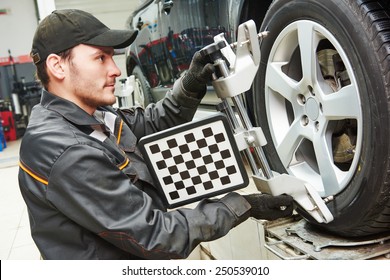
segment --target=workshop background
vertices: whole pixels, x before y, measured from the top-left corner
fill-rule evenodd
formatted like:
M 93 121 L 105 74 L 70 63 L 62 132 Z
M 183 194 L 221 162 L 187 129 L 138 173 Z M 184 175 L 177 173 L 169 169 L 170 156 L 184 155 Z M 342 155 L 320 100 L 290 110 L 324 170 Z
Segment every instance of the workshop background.
M 19 259 L 30 260 L 39 259 L 40 255 L 31 237 L 26 206 L 20 194 L 17 180 L 18 168 L 18 155 L 20 142 L 28 119 L 28 115 L 32 107 L 39 102 L 40 87 L 34 81 L 35 68 L 29 56 L 33 36 L 39 21 L 55 9 L 75 8 L 90 12 L 112 29 L 123 29 L 127 18 L 142 1 L 138 0 L 117 0 L 113 1 L 99 0 L 79 0 L 75 1 L 63 0 L 42 0 L 38 1 L 30 0 L 0 0 L 0 111 L 2 121 L 2 130 L 5 140 L 5 144 L 0 134 L 0 260 Z M 124 54 L 115 56 L 116 63 L 121 70 L 124 77 L 126 75 Z M 17 108 L 13 109 L 11 105 L 12 100 L 16 100 Z M 19 101 L 14 97 L 19 96 Z
M 17 179 L 18 173 L 18 155 L 20 142 L 27 124 L 29 115 L 33 106 L 39 102 L 41 88 L 34 80 L 35 68 L 29 55 L 33 36 L 39 21 L 55 9 L 75 8 L 87 11 L 91 13 L 112 29 L 123 29 L 128 17 L 143 0 L 117 0 L 113 1 L 97 0 L 23 0 L 16 1 L 7 0 L 0 0 L 0 34 L 1 38 L 0 51 L 0 111 L 6 143 L 6 148 L 1 144 L 0 155 L 0 260 L 35 260 L 40 259 L 40 254 L 31 237 L 27 209 L 20 193 Z M 248 221 L 232 230 L 228 235 L 216 241 L 201 244 L 208 250 L 195 249 L 188 259 L 209 259 L 215 257 L 207 255 L 207 251 L 212 250 L 218 258 L 231 259 L 267 259 L 274 258 L 264 250 L 258 250 L 264 237 L 261 224 L 252 220 Z M 123 75 L 117 79 L 117 91 L 120 87 L 120 79 L 126 78 L 125 57 L 124 53 L 114 56 L 115 60 Z M 243 250 L 246 240 L 253 240 L 253 247 Z M 247 187 L 244 191 L 255 191 L 254 185 Z M 202 116 L 203 112 L 199 112 L 197 116 Z

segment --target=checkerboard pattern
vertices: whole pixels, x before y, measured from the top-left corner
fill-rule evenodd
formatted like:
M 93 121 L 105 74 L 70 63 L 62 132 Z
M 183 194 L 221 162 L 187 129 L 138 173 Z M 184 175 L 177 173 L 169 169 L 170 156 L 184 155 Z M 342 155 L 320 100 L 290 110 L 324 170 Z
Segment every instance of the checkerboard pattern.
M 216 114 L 215 116 L 196 122 L 186 124 L 145 137 L 140 140 L 141 150 L 155 180 L 170 208 L 181 206 L 204 198 L 218 195 L 247 186 L 248 182 L 248 177 L 244 167 L 232 133 L 224 115 Z

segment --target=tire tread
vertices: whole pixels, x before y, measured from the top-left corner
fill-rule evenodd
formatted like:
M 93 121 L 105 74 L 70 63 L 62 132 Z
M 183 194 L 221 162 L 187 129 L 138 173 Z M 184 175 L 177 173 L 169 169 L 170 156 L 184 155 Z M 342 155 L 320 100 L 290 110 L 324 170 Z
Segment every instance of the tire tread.
M 359 14 L 373 43 L 374 47 L 377 51 L 378 61 L 380 63 L 383 79 L 387 88 L 390 84 L 390 24 L 389 1 L 356 0 L 352 2 L 353 8 L 360 10 Z M 377 208 L 371 210 L 370 216 L 362 220 L 361 225 L 349 232 L 347 231 L 343 233 L 353 236 L 369 235 L 371 234 L 390 231 L 390 184 L 389 180 L 390 174 L 390 170 L 387 170 L 387 180 L 384 184 L 383 189 L 383 193 L 381 197 L 381 201 L 377 203 Z M 390 100 L 389 95 L 387 100 Z M 387 161 L 390 162 L 390 157 Z

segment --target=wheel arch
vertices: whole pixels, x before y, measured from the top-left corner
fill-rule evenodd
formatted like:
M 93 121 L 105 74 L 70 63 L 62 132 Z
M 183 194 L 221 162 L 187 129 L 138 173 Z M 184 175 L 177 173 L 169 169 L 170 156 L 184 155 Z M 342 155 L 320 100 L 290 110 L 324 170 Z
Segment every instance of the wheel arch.
M 266 0 L 262 1 L 254 0 L 244 0 L 246 1 L 241 1 L 241 4 L 239 8 L 240 9 L 238 14 L 239 16 L 237 19 L 239 24 L 251 19 L 255 21 L 258 31 L 260 27 L 267 11 L 273 0 Z
M 258 31 L 259 31 L 266 14 L 273 0 L 266 0 L 262 1 L 254 0 L 245 0 L 240 2 L 240 4 L 238 8 L 238 12 L 234 12 L 230 13 L 233 15 L 237 14 L 239 16 L 234 20 L 236 20 L 236 33 L 239 25 L 240 24 L 249 20 L 253 20 L 255 23 Z M 255 115 L 254 110 L 254 101 L 253 90 L 251 87 L 245 94 L 245 106 L 247 110 L 250 119 L 251 119 L 252 123 L 256 123 Z M 237 34 L 235 33 L 234 36 L 234 41 L 236 41 Z
M 137 65 L 139 66 L 141 65 L 135 55 L 130 51 L 128 55 L 126 57 L 126 72 L 127 76 L 130 76 L 132 73 L 134 69 Z

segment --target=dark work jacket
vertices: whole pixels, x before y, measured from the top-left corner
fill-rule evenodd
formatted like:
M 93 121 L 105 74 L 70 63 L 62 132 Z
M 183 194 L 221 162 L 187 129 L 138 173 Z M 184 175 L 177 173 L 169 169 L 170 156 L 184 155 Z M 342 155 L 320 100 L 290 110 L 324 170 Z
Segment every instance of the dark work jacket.
M 164 99 L 157 103 L 149 105 L 146 109 L 124 110 L 128 127 L 111 107 L 99 108 L 96 113 L 105 123 L 98 121 L 99 117 L 93 117 L 71 102 L 43 90 L 41 102 L 33 109 L 27 130 L 22 141 L 20 152 L 19 186 L 24 199 L 28 207 L 32 236 L 44 259 L 162 259 L 185 258 L 200 242 L 214 240 L 226 234 L 229 230 L 249 217 L 249 205 L 244 198 L 234 192 L 218 200 L 202 200 L 194 210 L 184 208 L 167 211 L 153 184 L 150 174 L 137 148 L 137 142 L 140 137 L 191 120 L 200 101 L 190 97 L 183 90 L 179 79 Z

